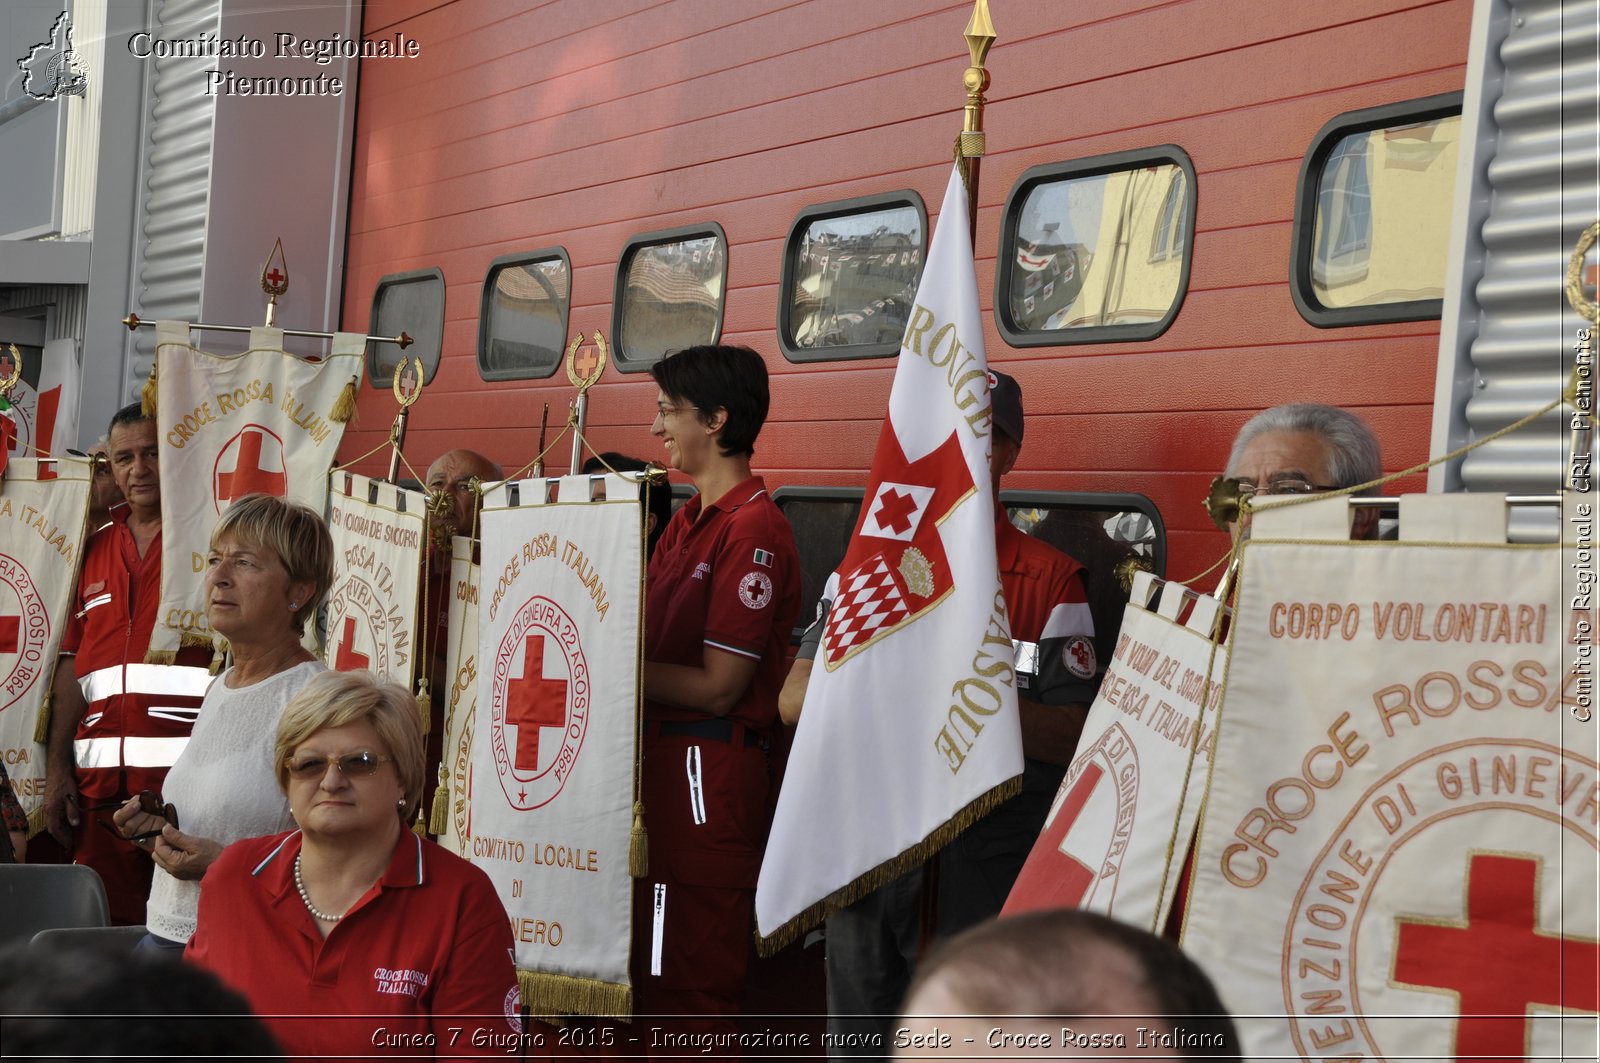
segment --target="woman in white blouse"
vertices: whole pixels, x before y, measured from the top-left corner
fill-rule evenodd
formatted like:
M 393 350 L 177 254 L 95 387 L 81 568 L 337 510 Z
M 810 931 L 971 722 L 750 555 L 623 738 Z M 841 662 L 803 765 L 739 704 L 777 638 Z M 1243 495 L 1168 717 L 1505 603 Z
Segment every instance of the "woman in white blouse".
M 273 748 L 279 720 L 292 697 L 324 667 L 302 644 L 304 626 L 330 588 L 333 578 L 333 544 L 324 520 L 306 506 L 257 493 L 240 499 L 226 511 L 212 535 L 205 583 L 206 613 L 212 632 L 228 640 L 232 662 L 208 690 L 189 741 L 168 774 L 159 799 L 134 797 L 112 817 L 121 835 L 151 851 L 156 867 L 145 918 L 149 932 L 141 947 L 181 950 L 194 931 L 202 876 L 226 845 L 243 838 L 280 832 L 293 826 L 288 805 L 273 772 Z M 178 823 L 169 822 L 163 809 L 171 809 Z

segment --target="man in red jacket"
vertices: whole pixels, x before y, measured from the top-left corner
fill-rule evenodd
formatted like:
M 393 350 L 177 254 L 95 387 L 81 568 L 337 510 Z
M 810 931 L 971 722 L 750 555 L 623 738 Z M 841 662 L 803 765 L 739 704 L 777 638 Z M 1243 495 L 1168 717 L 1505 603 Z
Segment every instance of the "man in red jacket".
M 109 819 L 111 809 L 144 790 L 159 792 L 166 773 L 185 745 L 209 681 L 209 649 L 184 648 L 173 665 L 144 664 L 156 618 L 161 582 L 161 495 L 156 424 L 133 403 L 113 415 L 108 441 L 112 471 L 126 504 L 112 508 L 110 522 L 91 536 L 85 549 L 74 611 L 64 635 L 53 684 L 45 801 L 48 829 L 79 863 L 93 867 L 104 881 L 113 924 L 142 924 L 153 866 L 147 852 L 90 822 L 96 813 Z

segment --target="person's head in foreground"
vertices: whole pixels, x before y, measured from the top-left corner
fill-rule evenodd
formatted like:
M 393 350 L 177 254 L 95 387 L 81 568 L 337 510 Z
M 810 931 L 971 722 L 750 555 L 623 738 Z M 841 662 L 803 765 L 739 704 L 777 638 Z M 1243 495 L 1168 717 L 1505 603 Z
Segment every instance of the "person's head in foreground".
M 1376 436 L 1363 419 L 1345 410 L 1324 404 L 1298 403 L 1268 408 L 1247 421 L 1236 436 L 1224 475 L 1239 480 L 1243 489 L 1256 498 L 1301 495 L 1352 487 L 1381 477 L 1381 451 Z M 1353 521 L 1352 538 L 1373 538 L 1377 533 L 1378 510 L 1362 506 Z
M 691 477 L 705 491 L 703 481 L 747 472 L 754 445 L 768 413 L 770 400 L 767 369 L 760 355 L 745 346 L 705 345 L 683 349 L 654 364 L 650 370 L 659 390 L 652 432 L 664 444 L 669 465 Z
M 418 807 L 424 782 L 424 749 L 417 700 L 402 686 L 380 680 L 367 671 L 327 672 L 311 680 L 288 705 L 280 721 L 276 743 L 277 778 L 290 803 L 291 812 L 308 842 L 370 843 L 382 838 L 392 843 Z
M 1234 1026 L 1208 977 L 1171 942 L 1098 914 L 1075 910 L 1053 910 L 988 921 L 945 941 L 924 961 L 912 983 L 894 1039 L 895 1054 L 902 1057 L 1000 1055 L 1065 1058 L 1144 1057 L 1196 1058 L 1237 1056 L 1240 1049 Z

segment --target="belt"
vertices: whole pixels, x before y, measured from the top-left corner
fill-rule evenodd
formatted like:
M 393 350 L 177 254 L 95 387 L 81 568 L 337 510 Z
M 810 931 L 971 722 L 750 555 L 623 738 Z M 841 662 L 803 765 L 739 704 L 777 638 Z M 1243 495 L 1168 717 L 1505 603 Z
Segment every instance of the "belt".
M 648 736 L 683 736 L 700 738 L 748 747 L 760 747 L 765 745 L 765 739 L 760 734 L 741 723 L 723 718 L 709 718 L 704 720 L 686 721 L 644 721 L 644 733 Z

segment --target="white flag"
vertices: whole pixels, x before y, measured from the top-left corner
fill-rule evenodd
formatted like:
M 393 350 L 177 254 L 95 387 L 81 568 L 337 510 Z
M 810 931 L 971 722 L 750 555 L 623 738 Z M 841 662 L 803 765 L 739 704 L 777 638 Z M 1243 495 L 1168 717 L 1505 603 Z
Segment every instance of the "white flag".
M 952 174 L 902 347 L 859 523 L 829 592 L 833 602 L 788 767 L 758 884 L 757 921 L 762 937 L 784 939 L 825 915 L 825 905 L 842 905 L 925 858 L 1004 797 L 1023 767 L 1011 637 L 998 575 L 988 453 L 992 428 L 989 385 L 963 184 L 958 170 Z

